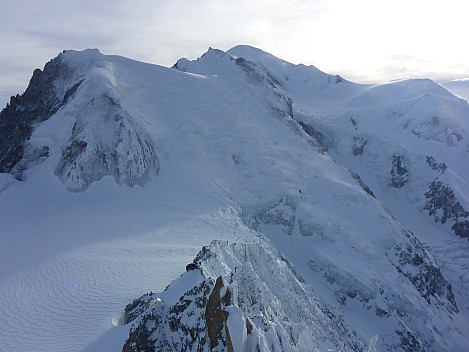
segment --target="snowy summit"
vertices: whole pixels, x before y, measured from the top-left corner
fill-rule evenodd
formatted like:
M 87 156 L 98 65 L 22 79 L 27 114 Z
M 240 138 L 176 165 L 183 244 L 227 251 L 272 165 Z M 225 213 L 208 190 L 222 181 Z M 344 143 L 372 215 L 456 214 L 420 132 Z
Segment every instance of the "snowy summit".
M 0 340 L 5 351 L 461 351 L 469 349 L 469 179 L 469 103 L 429 79 L 409 79 L 377 85 L 356 84 L 338 75 L 329 75 L 312 66 L 294 65 L 250 46 L 237 46 L 225 52 L 211 48 L 197 60 L 181 59 L 168 68 L 101 54 L 98 50 L 64 51 L 34 73 L 25 92 L 12 98 L 0 115 Z

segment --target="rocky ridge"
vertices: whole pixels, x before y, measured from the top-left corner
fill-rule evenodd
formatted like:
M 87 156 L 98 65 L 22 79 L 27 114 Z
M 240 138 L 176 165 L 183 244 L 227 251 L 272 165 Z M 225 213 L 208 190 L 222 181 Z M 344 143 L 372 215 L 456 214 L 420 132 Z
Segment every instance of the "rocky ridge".
M 12 96 L 9 103 L 0 113 L 0 172 L 11 172 L 20 180 L 23 171 L 28 165 L 18 165 L 26 153 L 34 158 L 35 154 L 39 153 L 38 157 L 47 157 L 47 146 L 40 152 L 33 150 L 29 150 L 27 142 L 32 134 L 34 124 L 42 122 L 48 119 L 73 97 L 82 82 L 80 79 L 69 86 L 62 83 L 71 79 L 77 73 L 63 61 L 63 54 L 61 54 L 46 64 L 43 70 L 36 69 L 25 92 L 21 95 Z
M 319 303 L 312 290 L 298 277 L 290 266 L 275 249 L 260 240 L 256 243 L 231 243 L 216 241 L 204 248 L 187 268 L 187 272 L 169 286 L 164 292 L 146 294 L 126 307 L 126 323 L 133 323 L 123 351 L 172 351 L 176 350 L 193 351 L 298 351 L 313 350 L 360 351 L 364 348 L 358 341 L 355 333 L 343 320 Z M 179 297 L 176 302 L 166 303 L 166 296 Z M 191 281 L 190 285 L 183 284 Z

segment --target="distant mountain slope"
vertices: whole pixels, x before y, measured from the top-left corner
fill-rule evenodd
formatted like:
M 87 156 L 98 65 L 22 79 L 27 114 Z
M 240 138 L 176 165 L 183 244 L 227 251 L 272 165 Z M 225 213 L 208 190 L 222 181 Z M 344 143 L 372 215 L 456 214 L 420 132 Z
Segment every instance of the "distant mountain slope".
M 467 79 L 459 79 L 447 81 L 440 82 L 441 86 L 442 85 L 454 94 L 458 96 L 467 100 L 469 100 L 469 79 L 465 78 Z
M 196 60 L 181 59 L 170 69 L 93 51 L 65 51 L 36 73 L 24 95 L 16 97 L 0 116 L 0 169 L 0 234 L 5 246 L 0 249 L 0 338 L 8 349 L 62 351 L 65 336 L 70 336 L 69 350 L 100 350 L 109 343 L 131 351 L 186 347 L 190 350 L 278 350 L 307 351 L 318 348 L 374 349 L 389 351 L 464 350 L 469 344 L 465 331 L 469 329 L 469 231 L 468 137 L 469 104 L 428 79 L 406 80 L 380 85 L 361 85 L 324 73 L 312 66 L 293 65 L 255 48 L 240 45 L 225 52 L 213 48 Z M 160 294 L 146 294 L 127 308 L 127 317 L 120 316 L 125 305 L 149 290 L 161 291 L 203 248 L 186 273 Z

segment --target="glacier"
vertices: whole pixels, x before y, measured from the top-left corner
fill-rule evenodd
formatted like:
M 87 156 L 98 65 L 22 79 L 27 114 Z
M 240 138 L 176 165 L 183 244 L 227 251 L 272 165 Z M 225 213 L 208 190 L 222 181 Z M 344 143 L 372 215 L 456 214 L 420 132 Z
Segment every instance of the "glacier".
M 462 351 L 469 346 L 465 331 L 469 331 L 469 232 L 468 136 L 469 104 L 433 81 L 422 79 L 402 80 L 379 85 L 357 84 L 309 66 L 291 64 L 250 46 L 237 46 L 225 52 L 211 48 L 197 60 L 179 59 L 171 69 L 104 54 L 97 50 L 65 51 L 35 72 L 25 93 L 12 98 L 0 115 L 0 237 L 0 338 L 6 351 L 77 351 L 119 350 L 138 351 L 183 348 L 187 350 L 284 351 L 336 350 L 423 351 Z

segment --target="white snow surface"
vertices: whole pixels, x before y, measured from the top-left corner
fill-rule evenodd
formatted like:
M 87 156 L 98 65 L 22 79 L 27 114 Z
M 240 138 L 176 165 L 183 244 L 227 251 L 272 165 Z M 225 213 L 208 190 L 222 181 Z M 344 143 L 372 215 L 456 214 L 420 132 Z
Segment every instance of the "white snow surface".
M 465 78 L 463 79 L 457 79 L 445 81 L 439 83 L 454 94 L 458 96 L 467 100 L 469 100 L 469 78 Z
M 423 211 L 425 186 L 438 175 L 425 163 L 428 155 L 446 164 L 448 171 L 440 178 L 451 184 L 461 204 L 469 210 L 469 104 L 430 80 L 405 80 L 376 86 L 356 84 L 303 65 L 292 65 L 254 48 L 239 45 L 226 53 L 212 48 L 197 61 L 181 59 L 173 69 L 100 54 L 97 50 L 65 51 L 62 59 L 77 73 L 65 87 L 84 79 L 73 98 L 52 117 L 35 128 L 29 145 L 49 148 L 49 158 L 25 171 L 23 182 L 2 173 L 0 183 L 0 351 L 120 351 L 131 327 L 121 325 L 124 306 L 147 291 L 160 291 L 181 274 L 201 248 L 215 239 L 235 241 L 257 240 L 255 230 L 267 236 L 293 266 L 323 304 L 344 317 L 345 322 L 357 331 L 358 338 L 372 350 L 394 350 L 399 341 L 395 329 L 416 331 L 429 349 L 461 351 L 468 348 L 469 314 L 469 242 L 453 234 L 448 224 L 437 224 Z M 425 247 L 427 262 L 439 267 L 452 287 L 459 312 L 454 312 L 445 297 L 431 296 L 427 302 L 410 281 L 395 269 L 398 261 L 391 249 L 414 241 L 402 235 L 408 227 Z M 72 126 L 81 125 L 80 140 L 86 140 L 87 149 L 71 178 L 60 167 L 67 147 L 77 135 Z M 394 154 L 406 155 L 410 181 L 401 189 L 389 188 L 389 175 Z M 105 104 L 92 109 L 91 102 L 109 95 L 126 122 L 122 131 L 110 122 Z M 319 153 L 318 141 L 304 133 L 295 120 L 310 124 L 322 133 L 329 152 Z M 91 147 L 106 151 L 106 172 L 100 171 Z M 348 171 L 358 173 L 377 199 L 366 193 Z M 366 141 L 362 154 L 354 155 L 351 148 L 361 138 Z M 375 314 L 377 308 L 382 309 L 387 318 Z M 82 183 L 82 174 L 92 175 Z

